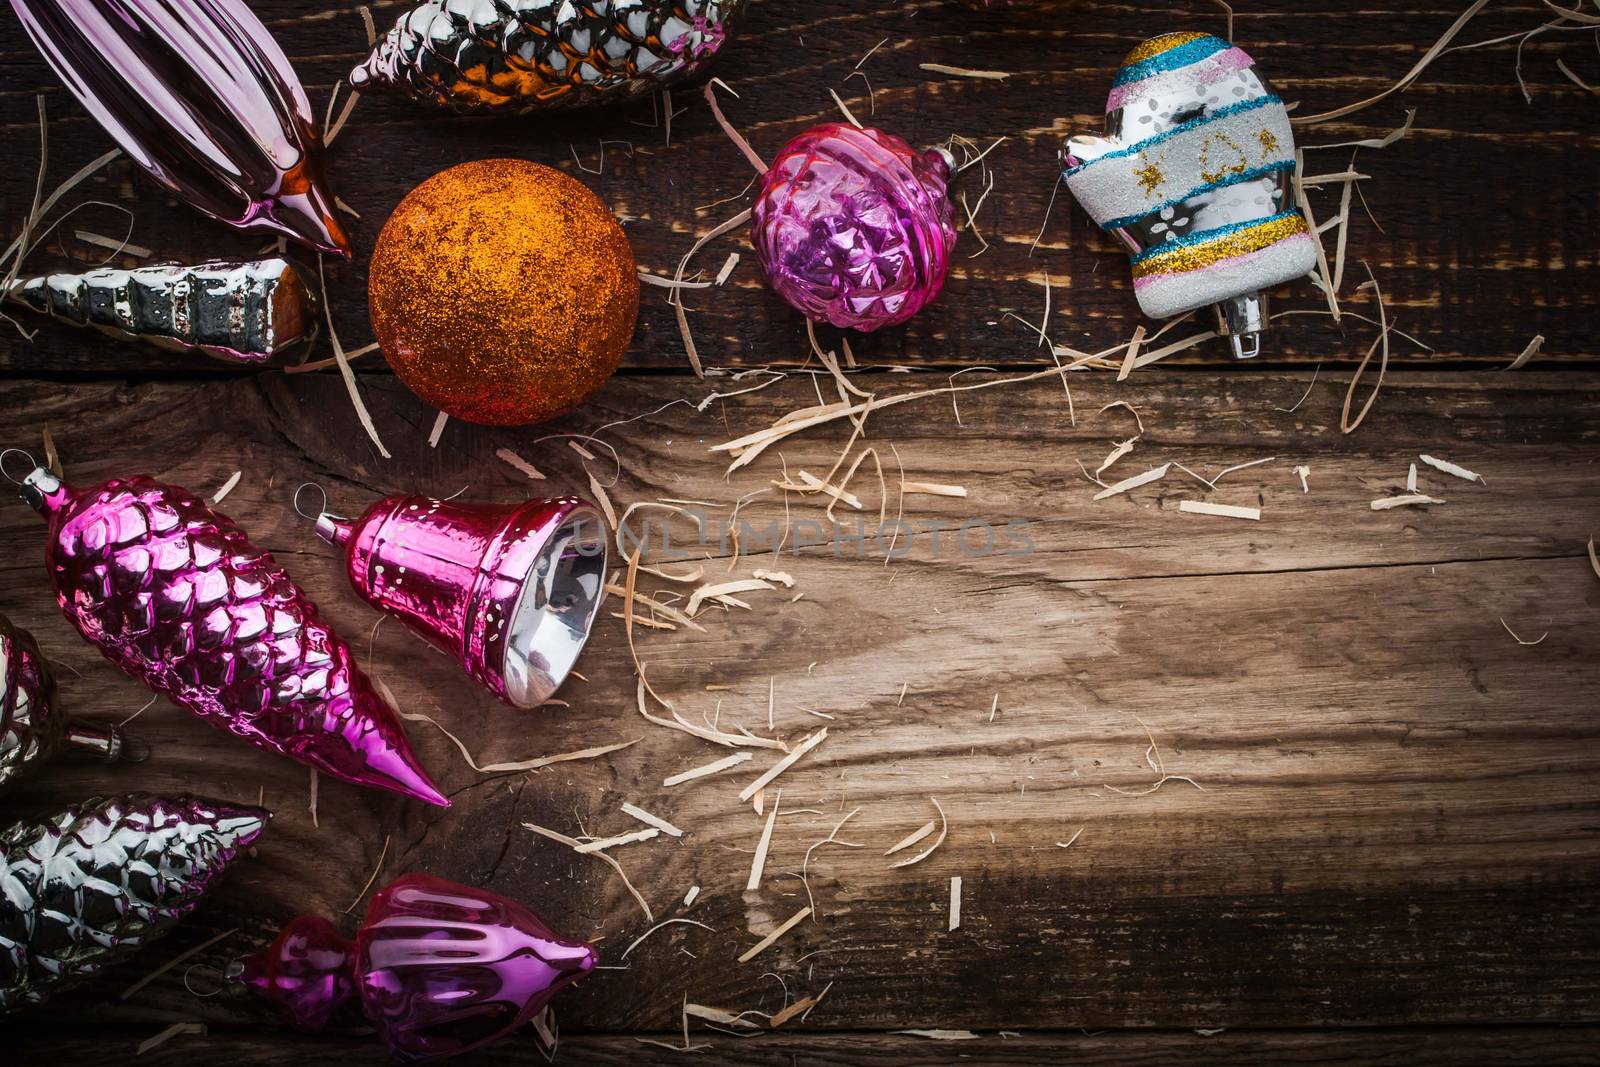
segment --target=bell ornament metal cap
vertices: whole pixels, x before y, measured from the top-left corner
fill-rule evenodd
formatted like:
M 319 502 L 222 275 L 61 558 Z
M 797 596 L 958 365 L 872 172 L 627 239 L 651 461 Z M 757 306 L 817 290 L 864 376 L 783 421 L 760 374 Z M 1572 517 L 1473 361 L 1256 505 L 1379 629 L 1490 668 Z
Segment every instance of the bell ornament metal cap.
M 603 601 L 607 559 L 606 526 L 597 508 L 577 498 L 534 499 L 512 506 L 458 504 L 423 496 L 397 495 L 380 500 L 353 522 L 323 512 L 315 521 L 318 536 L 345 549 L 348 578 L 358 593 L 458 660 L 472 678 L 514 708 L 531 709 L 550 699 L 575 664 Z
M 1217 305 L 1219 332 L 1229 338 L 1236 359 L 1254 357 L 1269 321 L 1264 290 L 1310 273 L 1316 265 L 1316 242 L 1294 198 L 1295 148 L 1287 109 L 1243 50 L 1215 36 L 1191 32 L 1162 35 L 1133 48 L 1117 71 L 1106 109 L 1105 136 L 1072 136 L 1061 150 L 1067 187 L 1100 228 L 1119 237 L 1130 251 L 1135 292 L 1145 315 L 1168 319 L 1211 304 Z

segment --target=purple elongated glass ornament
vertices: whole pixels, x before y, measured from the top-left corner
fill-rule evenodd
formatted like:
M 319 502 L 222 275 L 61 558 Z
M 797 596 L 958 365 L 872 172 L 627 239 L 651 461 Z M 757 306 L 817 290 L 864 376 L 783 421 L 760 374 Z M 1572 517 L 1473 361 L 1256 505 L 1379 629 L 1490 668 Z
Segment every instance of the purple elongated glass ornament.
M 269 231 L 348 258 L 351 249 L 322 178 L 321 139 L 306 94 L 281 48 L 242 0 L 10 0 L 30 37 L 68 88 L 132 158 L 166 188 L 202 212 L 241 229 Z
M 396 879 L 375 895 L 354 941 L 343 939 L 326 919 L 307 915 L 293 920 L 268 949 L 244 960 L 229 976 L 275 1005 L 299 1028 L 316 1033 L 348 1005 L 355 1003 L 398 1060 L 414 1061 L 455 1056 L 499 1040 L 529 1022 L 561 988 L 594 968 L 598 957 L 591 945 L 559 937 L 534 911 L 500 894 L 412 873 Z
M 919 153 L 901 139 L 876 129 L 828 122 L 811 128 L 785 145 L 762 178 L 752 213 L 752 241 L 768 281 L 783 299 L 811 320 L 866 331 L 903 323 L 939 295 L 956 238 L 947 186 L 952 167 L 949 155 L 937 149 Z
M 59 607 L 80 633 L 117 666 L 214 726 L 348 782 L 390 790 L 448 808 L 449 804 L 420 765 L 395 714 L 356 664 L 351 649 L 323 620 L 314 604 L 269 554 L 252 545 L 243 529 L 186 490 L 141 477 L 111 480 L 80 492 L 41 466 L 24 479 L 20 493 L 48 522 L 46 565 Z

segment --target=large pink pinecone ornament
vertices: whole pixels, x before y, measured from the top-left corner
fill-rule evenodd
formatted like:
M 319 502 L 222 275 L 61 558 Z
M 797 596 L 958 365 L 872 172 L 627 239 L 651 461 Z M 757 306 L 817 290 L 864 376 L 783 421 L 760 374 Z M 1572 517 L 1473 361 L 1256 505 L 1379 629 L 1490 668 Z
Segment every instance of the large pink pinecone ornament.
M 811 320 L 866 331 L 904 323 L 939 294 L 956 239 L 947 187 L 953 164 L 948 153 L 937 149 L 918 153 L 902 139 L 875 129 L 828 122 L 811 128 L 785 145 L 763 177 L 752 213 L 752 241 L 769 282 L 782 298 Z
M 140 477 L 117 479 L 79 492 L 41 466 L 25 478 L 20 493 L 50 524 L 46 561 L 59 606 L 77 629 L 113 663 L 215 726 L 344 781 L 387 789 L 441 806 L 450 806 L 419 764 L 394 713 L 355 664 L 350 647 L 327 626 L 312 603 L 269 554 L 252 545 L 240 527 L 185 490 Z

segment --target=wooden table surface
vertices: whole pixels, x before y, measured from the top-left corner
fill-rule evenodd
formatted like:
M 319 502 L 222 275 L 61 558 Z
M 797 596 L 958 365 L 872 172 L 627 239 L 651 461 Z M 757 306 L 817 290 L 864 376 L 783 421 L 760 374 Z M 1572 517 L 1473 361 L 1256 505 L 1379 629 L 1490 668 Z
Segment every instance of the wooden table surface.
M 130 725 L 156 749 L 144 766 L 117 770 L 64 761 L 0 802 L 6 820 L 123 788 L 264 800 L 278 815 L 256 851 L 173 936 L 94 985 L 0 1025 L 9 1063 L 117 1063 L 174 1021 L 204 1023 L 144 1057 L 177 1064 L 383 1063 L 370 1037 L 297 1035 L 250 1001 L 192 994 L 303 910 L 345 917 L 370 878 L 421 870 L 519 897 L 567 933 L 598 939 L 608 965 L 555 1001 L 568 1062 L 833 1063 L 1600 1062 L 1600 582 L 1584 545 L 1600 528 L 1600 144 L 1596 99 L 1556 66 L 1600 84 L 1593 30 L 1553 30 L 1525 41 L 1517 85 L 1517 41 L 1443 55 L 1404 96 L 1298 133 L 1317 174 L 1344 170 L 1352 150 L 1309 148 L 1381 136 L 1417 111 L 1408 137 L 1356 158 L 1367 208 L 1352 206 L 1340 324 L 1309 283 L 1286 287 L 1263 361 L 1229 366 L 1215 340 L 1119 380 L 1104 369 L 1001 383 L 1051 364 L 1028 325 L 1045 313 L 1054 343 L 1095 352 L 1126 340 L 1138 323 L 1124 259 L 1064 195 L 1047 217 L 1062 137 L 1091 127 L 1117 59 L 1138 39 L 1174 28 L 1227 29 L 1220 6 L 1026 1 L 994 13 L 939 0 L 900 4 L 758 0 L 721 66 L 727 114 L 763 155 L 845 103 L 914 143 L 997 139 L 988 198 L 977 167 L 960 178 L 984 241 L 965 226 L 944 295 L 907 327 L 853 340 L 857 386 L 879 397 L 985 383 L 874 411 L 854 449 L 876 448 L 850 485 L 864 506 L 831 531 L 818 498 L 774 489 L 784 472 L 827 473 L 852 437 L 843 419 L 794 435 L 732 475 L 716 446 L 836 394 L 809 352 L 802 321 L 767 291 L 742 236 L 709 245 L 699 266 L 744 254 L 726 285 L 686 295 L 708 379 L 691 375 L 664 290 L 649 287 L 627 365 L 585 408 L 548 426 L 499 431 L 450 422 L 430 449 L 434 416 L 371 356 L 356 365 L 389 461 L 362 434 L 338 373 L 250 373 L 45 324 L 31 341 L 0 332 L 0 444 L 36 449 L 47 427 L 74 482 L 144 472 L 209 493 L 242 471 L 223 508 L 284 562 L 407 709 L 438 718 L 487 764 L 640 739 L 625 751 L 527 774 L 478 774 L 432 725 L 411 723 L 412 741 L 456 804 L 448 813 L 323 779 L 313 821 L 307 773 L 154 702 Z M 762 887 L 744 890 L 763 819 L 736 795 L 777 753 L 682 787 L 661 781 L 726 751 L 642 719 L 622 621 L 603 618 L 559 706 L 515 714 L 352 595 L 337 559 L 290 507 L 295 486 L 316 480 L 345 512 L 401 490 L 502 501 L 587 487 L 593 473 L 615 504 L 693 499 L 719 529 L 740 497 L 752 531 L 789 522 L 785 546 L 692 552 L 709 580 L 781 569 L 796 583 L 701 615 L 702 630 L 638 630 L 652 685 L 684 712 L 796 741 L 826 725 L 828 739 L 787 772 Z M 540 160 L 580 177 L 624 217 L 642 269 L 668 275 L 695 238 L 735 212 L 750 172 L 693 92 L 678 92 L 669 145 L 650 109 L 520 120 L 457 119 L 363 98 L 331 150 L 330 180 L 354 212 L 355 263 L 328 270 L 332 312 L 347 349 L 366 344 L 365 262 L 382 221 L 408 188 L 452 162 L 507 154 Z M 1234 34 L 1305 115 L 1371 96 L 1401 77 L 1467 5 L 1236 0 Z M 19 503 L 0 510 L 0 607 L 45 644 L 72 710 L 112 721 L 144 708 L 149 694 L 76 637 L 49 601 L 37 518 Z M 13 148 L 0 177 L 0 210 L 13 232 L 33 193 L 38 92 L 49 103 L 51 186 L 110 145 L 6 18 L 0 121 Z M 251 253 L 262 243 L 198 217 L 119 161 L 74 193 L 133 211 L 133 240 L 166 258 Z M 359 11 L 316 0 L 255 0 L 320 108 L 366 42 Z M 1378 313 L 1367 266 L 1403 339 L 1366 423 L 1342 434 L 1339 410 Z M 686 831 L 613 851 L 655 916 L 650 921 L 612 869 L 521 826 L 608 837 L 637 827 L 619 808 L 631 800 Z M 819 1005 L 775 1031 L 737 1037 L 692 1020 L 693 1057 L 636 1039 L 680 1044 L 683 1001 L 766 1014 L 827 990 Z M 1083 473 L 1134 432 L 1133 405 L 1144 430 L 1107 482 L 1171 462 L 1203 475 L 1270 456 L 1210 487 L 1183 472 L 1100 503 Z M 1555 16 L 1540 2 L 1489 3 L 1456 44 L 1523 34 Z M 1423 468 L 1420 487 L 1446 503 L 1374 512 L 1424 452 L 1481 473 L 1481 485 Z M 929 859 L 900 869 L 883 852 L 940 812 L 948 833 Z M 736 957 L 805 905 L 816 912 L 748 965 Z M 1181 512 L 1190 499 L 1261 508 L 1259 523 Z M 42 270 L 103 254 L 69 237 L 31 261 Z M 121 236 L 123 215 L 89 206 L 66 227 Z M 531 1032 L 469 1062 L 530 1063 Z M 226 930 L 230 934 L 124 999 L 138 978 Z M 916 526 L 886 560 L 879 507 Z M 965 498 L 899 494 L 903 478 L 965 486 Z M 1003 81 L 931 73 L 924 63 L 1009 72 Z M 509 447 L 548 476 L 533 484 L 495 456 Z M 1319 220 L 1339 214 L 1339 188 L 1312 190 Z M 947 930 L 951 878 L 963 879 L 961 928 Z M 1538 334 L 1545 348 L 1525 370 L 1501 370 Z M 601 437 L 590 462 L 552 434 Z M 688 589 L 646 574 L 640 586 L 657 597 Z M 959 1044 L 906 1031 L 972 1031 Z M 385 26 L 404 5 L 372 5 Z

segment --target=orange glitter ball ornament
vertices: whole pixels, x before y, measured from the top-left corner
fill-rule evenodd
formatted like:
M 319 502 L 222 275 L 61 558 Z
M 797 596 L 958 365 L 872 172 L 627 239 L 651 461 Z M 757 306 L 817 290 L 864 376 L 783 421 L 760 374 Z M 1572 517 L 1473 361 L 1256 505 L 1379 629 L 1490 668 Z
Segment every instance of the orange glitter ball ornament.
M 521 425 L 545 420 L 575 408 L 615 371 L 632 337 L 638 309 L 639 283 L 631 247 L 619 224 L 600 199 L 583 184 L 554 169 L 523 160 L 497 159 L 459 164 L 413 188 L 387 220 L 373 254 L 369 278 L 369 311 L 380 348 L 400 379 L 423 400 L 454 417 L 483 425 Z

